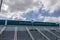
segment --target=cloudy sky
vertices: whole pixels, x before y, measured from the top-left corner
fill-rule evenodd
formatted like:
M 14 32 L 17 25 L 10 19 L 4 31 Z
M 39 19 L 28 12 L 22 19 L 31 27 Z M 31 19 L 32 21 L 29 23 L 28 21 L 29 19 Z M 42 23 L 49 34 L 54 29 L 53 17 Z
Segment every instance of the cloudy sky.
M 27 21 L 25 20 L 31 21 L 32 19 L 36 21 L 50 22 L 59 22 L 60 24 L 60 0 L 3 0 L 3 2 L 0 14 L 0 19 L 4 19 L 17 20 L 24 20 Z

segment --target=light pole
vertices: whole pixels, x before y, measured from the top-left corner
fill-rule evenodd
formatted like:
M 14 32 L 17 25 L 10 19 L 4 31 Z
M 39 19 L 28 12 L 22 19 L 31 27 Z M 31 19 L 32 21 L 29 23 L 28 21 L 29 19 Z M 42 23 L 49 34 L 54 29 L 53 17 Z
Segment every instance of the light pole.
M 3 0 L 0 0 L 0 11 L 1 13 L 1 9 Z

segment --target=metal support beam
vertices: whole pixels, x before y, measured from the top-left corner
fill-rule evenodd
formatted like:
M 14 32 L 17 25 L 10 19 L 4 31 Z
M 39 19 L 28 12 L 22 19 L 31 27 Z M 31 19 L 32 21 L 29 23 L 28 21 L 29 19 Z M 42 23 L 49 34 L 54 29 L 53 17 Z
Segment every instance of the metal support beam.
M 14 40 L 17 40 L 17 32 L 18 30 L 17 29 L 19 28 L 15 27 L 15 29 Z
M 5 27 L 7 24 L 7 18 L 5 21 Z
M 6 26 L 5 26 L 1 29 L 0 34 L 2 34 L 2 33 L 6 28 Z
M 2 34 L 2 33 L 7 27 L 7 19 L 5 22 L 5 26 L 1 29 L 0 34 Z M 3 0 L 1 0 L 1 1 L 2 1 Z
M 42 34 L 47 40 L 52 40 L 49 38 L 37 28 L 35 28 L 38 32 Z
M 2 34 L 2 33 L 7 27 L 7 19 L 5 22 L 5 26 L 1 29 L 0 34 Z
M 31 33 L 30 32 L 27 26 L 26 29 L 32 40 L 35 40 Z
M 59 36 L 52 32 L 48 29 L 44 28 L 44 29 L 52 34 L 57 37 L 60 38 Z

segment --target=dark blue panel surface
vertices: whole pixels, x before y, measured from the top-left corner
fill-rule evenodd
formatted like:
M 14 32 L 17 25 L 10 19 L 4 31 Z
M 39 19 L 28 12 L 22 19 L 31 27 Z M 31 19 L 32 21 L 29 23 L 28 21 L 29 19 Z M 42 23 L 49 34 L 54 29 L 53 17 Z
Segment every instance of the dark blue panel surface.
M 0 25 L 5 25 L 5 20 L 0 20 Z
M 59 24 L 48 22 L 38 22 L 34 21 L 36 22 L 28 21 L 24 21 L 12 20 L 7 20 L 7 25 L 20 25 L 31 26 L 59 26 Z M 5 20 L 0 20 L 0 25 L 4 25 L 5 24 Z

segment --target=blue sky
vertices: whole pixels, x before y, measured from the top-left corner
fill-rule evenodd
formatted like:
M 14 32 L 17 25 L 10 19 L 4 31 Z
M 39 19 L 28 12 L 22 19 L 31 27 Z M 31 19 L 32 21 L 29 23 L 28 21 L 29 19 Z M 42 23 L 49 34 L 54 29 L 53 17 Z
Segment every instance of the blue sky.
M 1 8 L 2 11 L 0 13 L 0 19 L 6 19 L 17 20 L 21 20 L 28 21 L 26 20 L 30 21 L 32 20 L 32 19 L 36 21 L 49 22 L 59 22 L 60 24 L 60 0 L 3 0 L 2 9 Z

